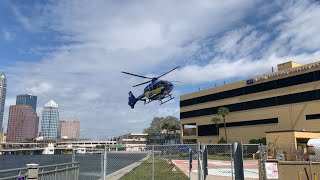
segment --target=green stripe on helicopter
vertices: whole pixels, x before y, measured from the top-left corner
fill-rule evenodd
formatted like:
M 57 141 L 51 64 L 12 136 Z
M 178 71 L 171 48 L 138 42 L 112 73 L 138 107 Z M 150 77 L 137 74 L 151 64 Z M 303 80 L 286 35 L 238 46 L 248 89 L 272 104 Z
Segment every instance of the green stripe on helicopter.
M 162 89 L 166 88 L 163 86 L 160 87 L 155 89 L 151 91 L 146 91 L 145 94 L 145 98 L 146 96 L 149 100 L 150 99 L 154 96 L 160 93 L 161 93 Z

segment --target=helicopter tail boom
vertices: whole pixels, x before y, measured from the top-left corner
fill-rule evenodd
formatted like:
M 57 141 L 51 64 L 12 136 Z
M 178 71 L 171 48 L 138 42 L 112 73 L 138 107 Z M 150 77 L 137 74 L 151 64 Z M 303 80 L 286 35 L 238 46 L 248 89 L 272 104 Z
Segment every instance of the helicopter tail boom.
M 132 110 L 134 107 L 134 106 L 138 100 L 136 97 L 135 99 L 135 97 L 131 91 L 129 92 L 129 96 L 128 100 L 129 98 L 128 105 L 131 106 Z

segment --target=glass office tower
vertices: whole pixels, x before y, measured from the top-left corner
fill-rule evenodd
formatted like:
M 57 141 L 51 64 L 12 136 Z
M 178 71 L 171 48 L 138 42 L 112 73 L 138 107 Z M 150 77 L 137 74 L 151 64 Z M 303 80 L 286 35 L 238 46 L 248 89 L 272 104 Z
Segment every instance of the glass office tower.
M 22 104 L 31 106 L 34 111 L 36 111 L 37 101 L 37 96 L 35 96 L 28 94 L 24 94 L 22 95 L 18 95 L 16 99 L 16 105 L 18 105 Z
M 59 108 L 57 104 L 52 100 L 45 104 L 45 105 L 42 112 L 41 131 L 42 136 L 46 139 L 57 139 L 58 137 L 58 131 L 59 113 Z

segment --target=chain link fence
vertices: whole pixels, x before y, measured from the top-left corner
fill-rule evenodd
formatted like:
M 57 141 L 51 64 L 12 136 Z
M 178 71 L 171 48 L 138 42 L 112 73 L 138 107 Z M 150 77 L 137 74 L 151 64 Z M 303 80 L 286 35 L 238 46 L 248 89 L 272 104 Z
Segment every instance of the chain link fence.
M 0 169 L 6 169 L 22 167 L 30 163 L 36 163 L 41 166 L 46 165 L 74 162 L 79 162 L 79 180 L 86 180 L 123 179 L 121 180 L 140 179 L 138 180 L 151 179 L 198 179 L 203 177 L 203 172 L 205 168 L 203 159 L 206 159 L 202 151 L 204 146 L 207 148 L 207 179 L 220 179 L 224 180 L 235 179 L 235 172 L 233 150 L 233 144 L 203 144 L 200 149 L 196 144 L 178 144 L 174 145 L 151 145 L 141 146 L 127 145 L 120 147 L 110 146 L 106 146 L 100 149 L 86 149 L 85 151 L 77 149 L 71 150 L 67 153 L 63 154 L 43 155 L 4 155 L 0 156 Z M 243 155 L 244 175 L 245 179 L 259 179 L 258 161 L 260 157 L 259 149 L 259 145 L 243 145 Z
M 198 179 L 203 177 L 203 173 L 199 175 L 199 171 L 202 172 L 204 167 L 203 164 L 203 154 L 199 153 L 199 150 L 196 144 L 180 144 L 176 145 L 163 145 L 145 146 L 143 151 L 139 150 L 135 151 L 124 148 L 120 150 L 108 150 L 107 157 L 107 165 L 106 170 L 107 175 L 106 179 L 121 179 L 125 180 L 134 179 L 191 179 Z M 234 173 L 233 154 L 233 145 L 229 144 L 205 144 L 208 153 L 207 158 L 207 179 L 220 179 L 224 180 L 235 179 Z M 259 157 L 259 145 L 255 144 L 256 145 L 243 145 L 244 169 L 244 175 L 245 179 L 251 180 L 259 179 L 259 167 L 258 163 Z M 124 161 L 131 161 L 132 165 L 129 165 L 124 168 L 114 172 L 111 168 L 116 167 L 118 163 L 123 161 L 125 154 L 129 155 Z M 142 157 L 137 157 L 139 153 L 145 155 Z M 191 166 L 191 170 L 190 167 L 190 159 L 192 159 Z M 113 158 L 109 157 L 113 154 Z
M 283 143 L 285 142 L 277 143 L 269 143 L 266 145 L 262 145 L 262 149 L 261 157 L 263 162 L 266 162 L 276 160 L 278 164 L 279 179 L 301 179 L 316 180 L 320 175 L 320 142 L 306 143 L 307 142 L 299 143 L 298 141 L 295 143 Z M 264 167 L 262 162 L 261 168 L 262 169 L 261 173 L 262 178 L 266 179 L 266 171 L 269 167 Z

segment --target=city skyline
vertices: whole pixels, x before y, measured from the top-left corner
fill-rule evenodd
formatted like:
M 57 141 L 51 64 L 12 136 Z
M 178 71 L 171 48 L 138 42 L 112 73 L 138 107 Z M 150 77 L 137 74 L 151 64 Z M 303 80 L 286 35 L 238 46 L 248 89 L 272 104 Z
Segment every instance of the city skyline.
M 11 1 L 0 2 L 0 70 L 5 73 L 8 83 L 3 126 L 7 126 L 9 106 L 15 103 L 15 97 L 19 94 L 34 94 L 39 98 L 37 112 L 40 116 L 44 104 L 53 98 L 61 106 L 59 114 L 61 119 L 78 119 L 81 123 L 81 137 L 93 139 L 103 139 L 131 132 L 141 132 L 148 127 L 153 117 L 171 115 L 179 118 L 180 111 L 179 96 L 212 87 L 252 78 L 272 71 L 272 66 L 276 71 L 276 65 L 288 61 L 295 61 L 305 64 L 317 61 L 320 54 L 320 39 L 318 18 L 320 14 L 320 1 L 311 0 L 291 1 L 263 1 L 233 0 L 220 2 L 208 0 L 198 1 L 174 1 L 170 3 L 162 1 L 131 2 L 111 1 L 58 0 L 53 3 L 35 1 L 31 3 Z M 141 95 L 144 87 L 133 88 L 132 86 L 143 82 L 141 78 L 129 77 L 119 72 L 123 71 L 153 77 L 177 66 L 182 68 L 171 73 L 163 80 L 179 81 L 183 83 L 174 83 L 175 87 L 173 93 L 175 99 L 162 105 L 154 101 L 145 106 L 141 103 L 137 104 L 133 110 L 128 107 L 128 92 Z

